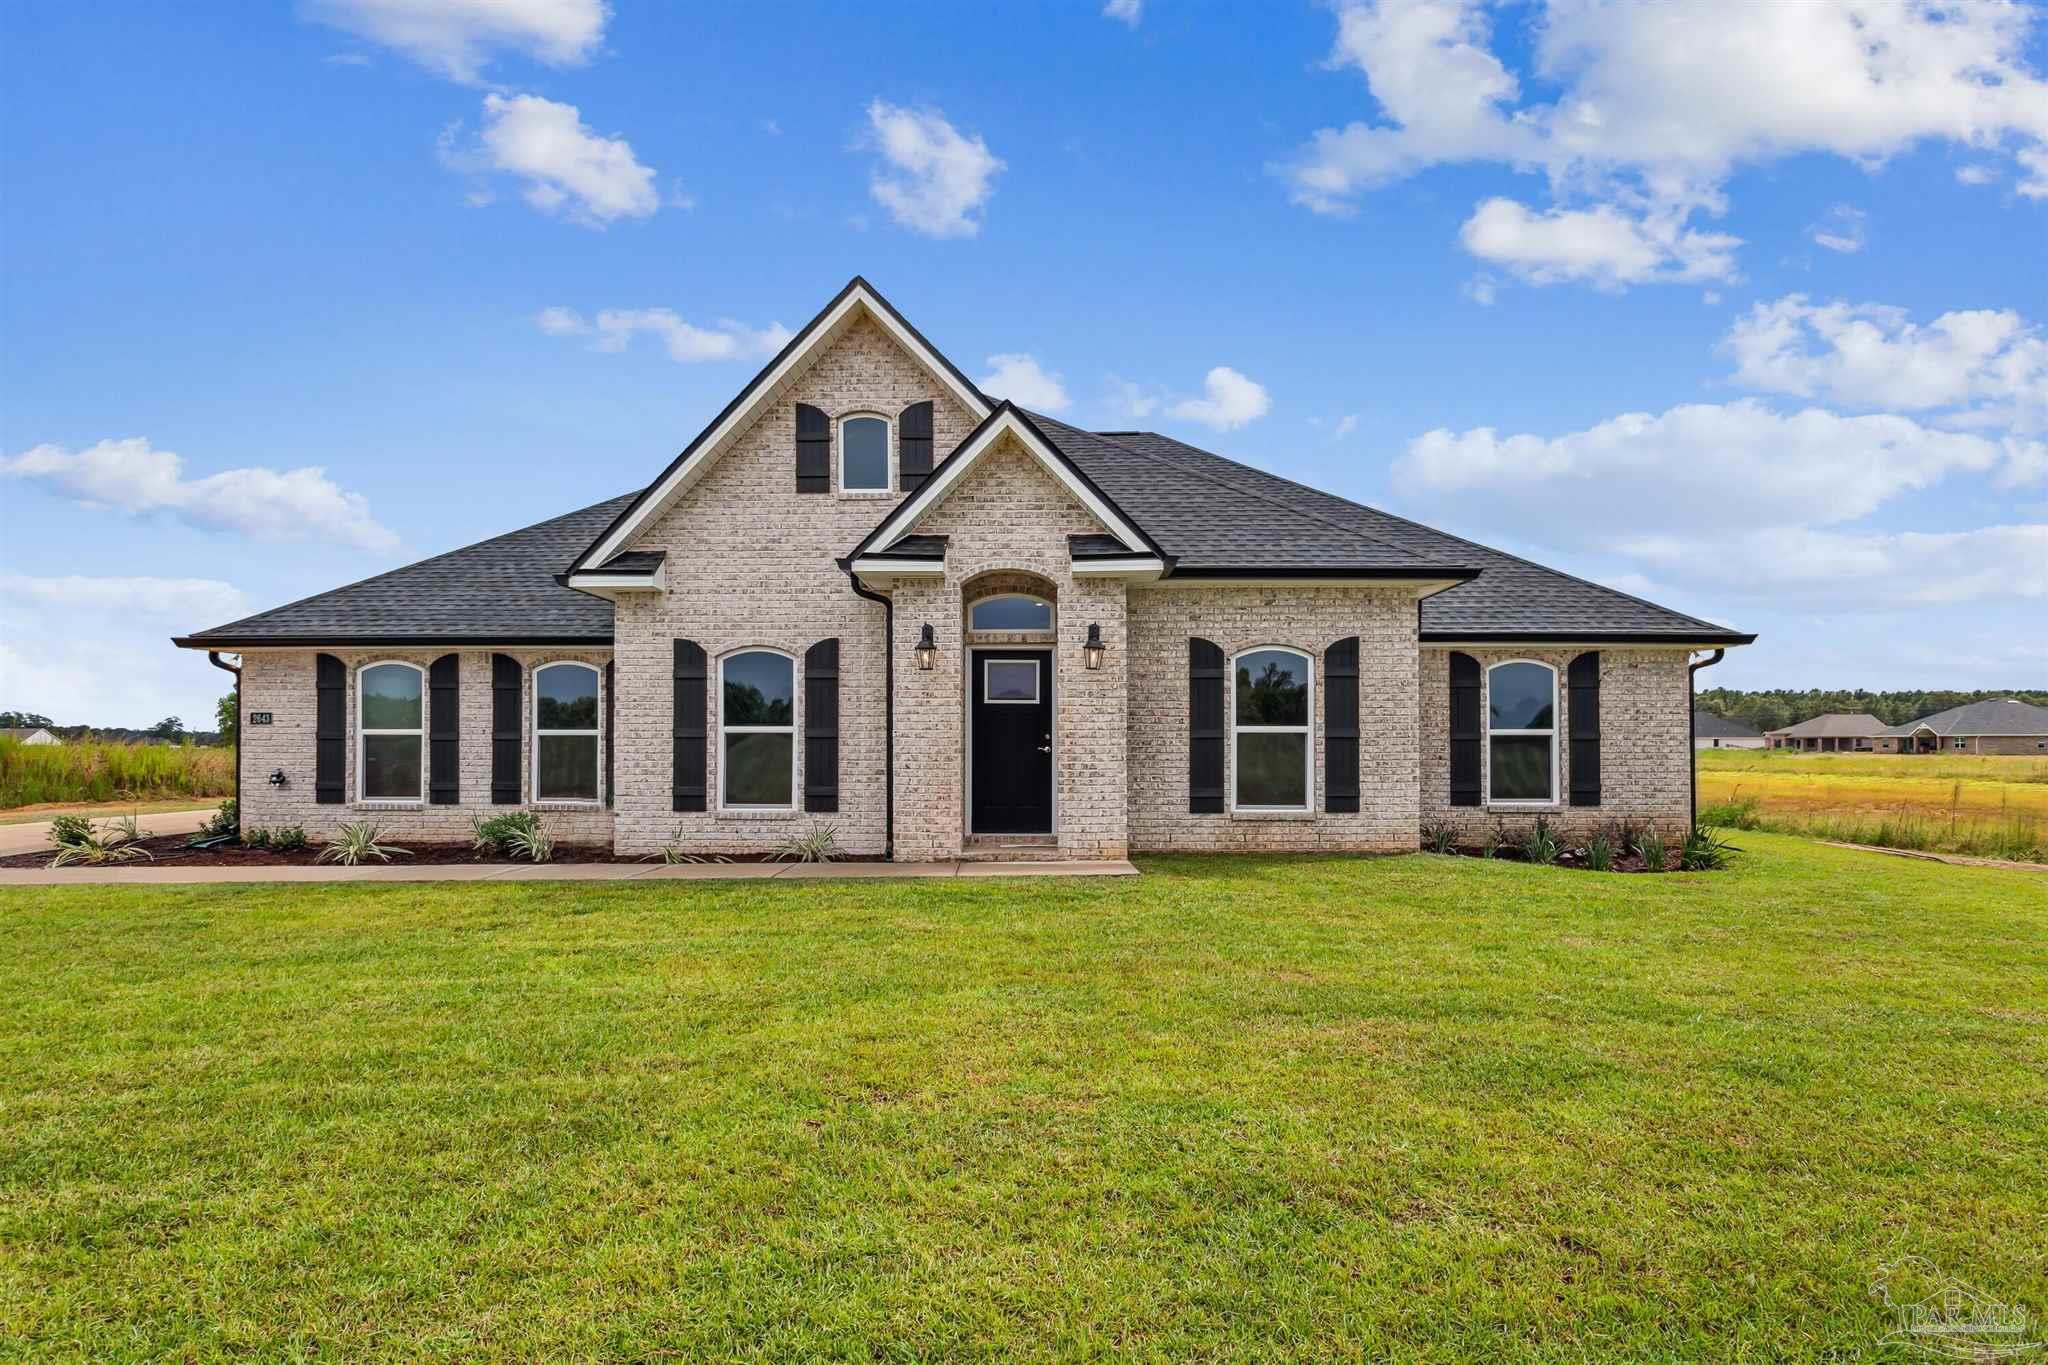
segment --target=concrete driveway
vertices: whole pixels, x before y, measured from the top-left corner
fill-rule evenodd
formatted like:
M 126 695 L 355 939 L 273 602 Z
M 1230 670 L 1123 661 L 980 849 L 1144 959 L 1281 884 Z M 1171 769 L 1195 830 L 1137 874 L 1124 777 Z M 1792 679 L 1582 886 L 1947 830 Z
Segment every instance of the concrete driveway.
M 138 827 L 147 835 L 166 835 L 196 832 L 212 818 L 214 810 L 210 807 L 198 810 L 144 814 L 137 817 Z M 0 857 L 39 851 L 49 847 L 50 821 L 35 822 L 0 826 Z M 95 824 L 118 817 L 95 816 Z

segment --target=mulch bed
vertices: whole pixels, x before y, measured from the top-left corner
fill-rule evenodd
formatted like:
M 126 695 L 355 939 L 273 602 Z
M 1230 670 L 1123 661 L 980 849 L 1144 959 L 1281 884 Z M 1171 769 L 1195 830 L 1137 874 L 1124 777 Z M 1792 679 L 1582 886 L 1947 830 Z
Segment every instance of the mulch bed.
M 1519 846 L 1503 845 L 1489 855 L 1478 847 L 1454 847 L 1441 855 L 1484 859 L 1489 856 L 1499 861 L 1528 862 Z M 1615 854 L 1607 871 L 1646 874 L 1650 869 L 1645 859 L 1636 854 Z M 1575 851 L 1567 850 L 1559 854 L 1555 866 L 1591 871 L 1585 859 Z M 1675 850 L 1667 850 L 1665 871 L 1677 871 Z
M 145 866 L 168 863 L 179 866 L 233 867 L 310 866 L 318 863 L 319 845 L 290 852 L 251 848 L 228 844 L 209 849 L 190 849 L 191 834 L 146 836 L 134 844 L 148 852 L 152 859 L 133 859 L 123 864 L 105 864 L 101 866 Z M 411 856 L 394 854 L 390 865 L 425 866 L 462 865 L 520 865 L 522 861 L 476 851 L 468 844 L 407 844 L 394 842 L 389 847 L 405 847 Z M 594 864 L 645 865 L 659 858 L 617 856 L 607 846 L 556 844 L 550 864 Z M 0 868 L 46 868 L 56 850 L 47 848 L 35 852 L 0 857 Z M 704 855 L 707 862 L 752 863 L 772 861 L 772 854 Z M 880 861 L 875 855 L 837 855 L 835 862 Z

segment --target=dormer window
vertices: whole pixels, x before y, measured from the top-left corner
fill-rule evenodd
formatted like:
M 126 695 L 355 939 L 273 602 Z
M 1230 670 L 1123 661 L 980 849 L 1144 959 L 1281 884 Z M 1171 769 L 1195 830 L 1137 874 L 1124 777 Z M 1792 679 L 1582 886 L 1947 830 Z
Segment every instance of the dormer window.
M 888 493 L 891 487 L 890 469 L 891 425 L 888 419 L 878 416 L 861 415 L 845 417 L 840 423 L 840 490 L 849 493 Z

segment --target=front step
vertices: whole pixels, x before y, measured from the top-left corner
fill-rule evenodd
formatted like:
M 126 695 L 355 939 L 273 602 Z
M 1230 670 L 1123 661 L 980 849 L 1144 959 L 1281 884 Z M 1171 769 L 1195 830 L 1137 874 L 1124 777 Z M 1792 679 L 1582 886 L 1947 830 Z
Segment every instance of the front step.
M 961 857 L 962 861 L 1038 861 L 1071 860 L 1072 856 L 1059 849 L 1057 835 L 1002 835 L 968 836 L 963 843 Z

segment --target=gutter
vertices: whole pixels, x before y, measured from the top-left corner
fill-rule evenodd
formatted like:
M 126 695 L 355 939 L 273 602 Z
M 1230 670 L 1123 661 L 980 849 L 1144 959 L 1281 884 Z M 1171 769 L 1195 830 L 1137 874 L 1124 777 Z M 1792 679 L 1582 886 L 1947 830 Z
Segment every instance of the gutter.
M 235 776 L 236 842 L 241 843 L 243 813 L 242 804 L 242 771 L 245 746 L 239 731 L 243 723 L 240 690 L 242 679 L 242 669 L 223 662 L 219 651 L 208 650 L 209 663 L 233 675 L 236 679 L 235 690 L 237 721 Z
M 1697 793 L 1696 702 L 1696 673 L 1720 662 L 1725 655 L 1725 649 L 1716 647 L 1710 657 L 1688 664 L 1688 696 L 1689 702 L 1688 721 L 1689 759 L 1689 806 L 1692 826 L 1698 826 Z
M 894 861 L 894 770 L 895 766 L 894 697 L 893 599 L 860 584 L 850 558 L 839 562 L 847 574 L 852 591 L 858 596 L 881 604 L 884 610 L 885 646 L 885 841 L 884 861 Z

